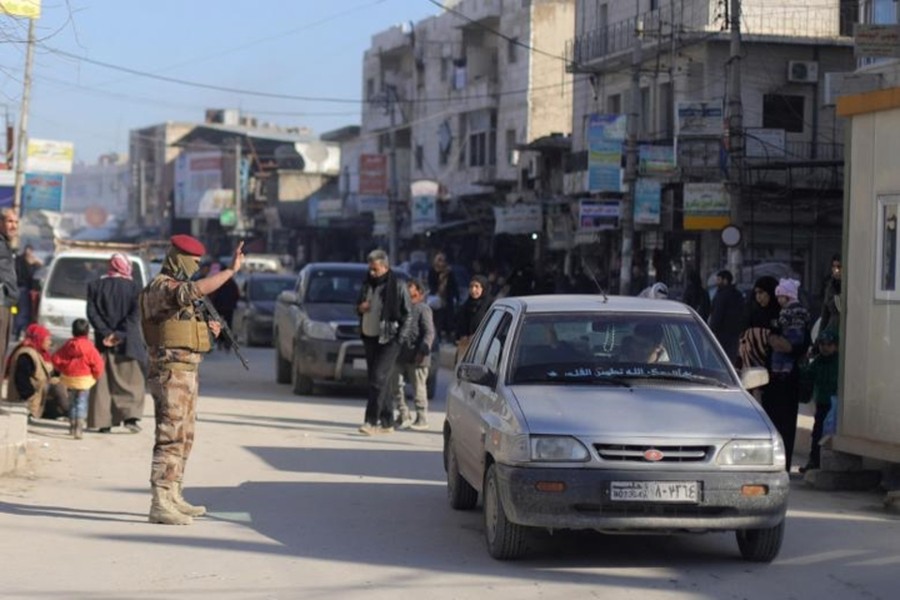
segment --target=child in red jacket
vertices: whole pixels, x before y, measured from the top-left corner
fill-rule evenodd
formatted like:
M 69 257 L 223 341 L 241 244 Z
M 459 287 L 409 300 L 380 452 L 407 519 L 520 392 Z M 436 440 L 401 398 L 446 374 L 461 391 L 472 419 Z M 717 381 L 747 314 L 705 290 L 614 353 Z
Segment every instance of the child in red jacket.
M 52 363 L 60 373 L 60 381 L 69 390 L 70 408 L 70 432 L 75 439 L 81 439 L 85 427 L 90 389 L 97 383 L 104 370 L 104 362 L 93 342 L 88 339 L 90 327 L 86 319 L 78 318 L 72 324 L 72 336 L 52 357 Z

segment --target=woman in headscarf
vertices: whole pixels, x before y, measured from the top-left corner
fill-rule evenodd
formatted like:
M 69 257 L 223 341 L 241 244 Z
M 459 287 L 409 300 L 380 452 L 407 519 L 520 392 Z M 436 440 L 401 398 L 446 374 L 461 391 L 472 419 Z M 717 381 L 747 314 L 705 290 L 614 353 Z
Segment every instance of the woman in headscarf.
M 773 330 L 777 328 L 777 320 L 781 309 L 776 298 L 775 291 L 778 285 L 778 280 L 769 276 L 763 276 L 756 280 L 753 290 L 753 296 L 749 302 L 746 320 L 746 327 L 741 334 L 739 342 L 739 349 L 740 364 L 742 368 L 755 367 L 763 367 L 770 368 L 770 357 L 769 336 Z
M 493 300 L 488 291 L 489 285 L 487 278 L 481 275 L 474 275 L 470 281 L 469 288 L 469 296 L 461 306 L 457 318 L 456 328 L 457 340 L 457 360 L 463 356 L 467 349 L 471 340 L 471 336 L 475 333 L 481 321 L 487 312 Z
M 66 393 L 55 378 L 49 350 L 51 346 L 51 333 L 40 324 L 30 324 L 26 329 L 23 341 L 14 348 L 5 364 L 5 374 L 8 380 L 6 402 L 25 402 L 29 410 L 29 419 L 37 419 L 43 417 L 54 418 L 67 413 Z
M 94 342 L 104 359 L 104 372 L 91 391 L 87 425 L 102 432 L 109 432 L 112 427 L 123 423 L 133 434 L 140 431 L 139 421 L 144 411 L 146 348 L 141 334 L 138 302 L 139 286 L 133 281 L 131 260 L 123 254 L 116 253 L 111 256 L 107 274 L 87 286 L 87 316 L 95 336 Z

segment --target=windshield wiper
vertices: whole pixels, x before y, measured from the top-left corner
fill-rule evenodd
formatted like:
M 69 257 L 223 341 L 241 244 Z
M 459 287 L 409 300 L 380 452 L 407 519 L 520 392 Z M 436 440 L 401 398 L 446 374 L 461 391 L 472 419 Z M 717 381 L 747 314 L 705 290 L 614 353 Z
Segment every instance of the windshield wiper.
M 633 386 L 625 379 L 618 377 L 570 377 L 541 375 L 516 378 L 514 384 L 542 383 L 546 384 L 581 385 L 594 385 L 599 383 L 614 386 L 630 388 Z
M 730 389 L 730 386 L 715 378 L 699 375 L 689 374 L 659 373 L 639 375 L 640 378 L 649 379 L 658 379 L 676 381 L 681 381 L 707 384 L 726 389 Z

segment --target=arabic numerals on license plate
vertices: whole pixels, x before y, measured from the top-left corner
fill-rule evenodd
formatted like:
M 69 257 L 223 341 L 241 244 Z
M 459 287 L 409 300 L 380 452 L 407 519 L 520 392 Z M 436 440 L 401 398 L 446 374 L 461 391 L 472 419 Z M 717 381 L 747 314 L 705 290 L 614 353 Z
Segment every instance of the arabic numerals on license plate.
M 616 501 L 670 502 L 686 502 L 695 503 L 699 501 L 699 484 L 695 481 L 615 481 L 610 483 L 610 499 Z

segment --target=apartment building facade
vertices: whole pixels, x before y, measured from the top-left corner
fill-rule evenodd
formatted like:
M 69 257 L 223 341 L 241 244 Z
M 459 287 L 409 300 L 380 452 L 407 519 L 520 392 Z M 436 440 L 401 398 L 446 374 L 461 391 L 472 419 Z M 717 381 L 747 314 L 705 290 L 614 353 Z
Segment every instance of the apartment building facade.
M 437 16 L 375 34 L 363 60 L 363 94 L 367 102 L 363 108 L 361 138 L 365 153 L 382 154 L 394 159 L 391 181 L 392 206 L 405 247 L 422 247 L 425 241 L 409 228 L 410 188 L 415 181 L 435 181 L 442 191 L 436 222 L 428 233 L 437 236 L 456 226 L 480 239 L 479 254 L 492 251 L 487 245 L 492 233 L 493 207 L 507 203 L 521 179 L 518 147 L 553 133 L 568 133 L 572 123 L 572 74 L 567 72 L 564 50 L 575 24 L 575 0 L 461 0 L 445 3 L 447 9 Z
M 833 93 L 837 75 L 854 70 L 852 33 L 859 6 L 846 0 L 800 0 L 787 3 L 771 0 L 741 0 L 741 55 L 736 60 L 730 57 L 731 1 L 727 0 L 578 0 L 575 35 L 567 49 L 575 82 L 572 134 L 573 159 L 567 171 L 565 189 L 572 199 L 617 200 L 621 193 L 598 193 L 589 186 L 588 133 L 592 115 L 633 115 L 638 121 L 638 142 L 672 156 L 673 168 L 647 176 L 659 186 L 658 219 L 636 224 L 634 285 L 639 286 L 657 279 L 678 287 L 685 266 L 692 265 L 705 276 L 726 265 L 726 248 L 720 237 L 722 227 L 730 222 L 730 186 L 739 180 L 740 200 L 739 218 L 745 267 L 736 276 L 751 285 L 755 267 L 777 262 L 801 278 L 810 290 L 820 278 L 829 255 L 840 249 L 844 121 L 835 114 Z M 743 134 L 742 170 L 737 179 L 726 127 L 729 67 L 740 67 Z M 580 235 L 576 228 L 573 243 L 586 245 L 584 252 L 607 259 L 594 266 L 614 279 L 620 246 L 616 230 Z M 697 189 L 714 196 L 711 201 L 723 211 L 720 219 L 692 219 Z M 641 39 L 639 98 L 632 102 L 631 79 L 636 34 Z

